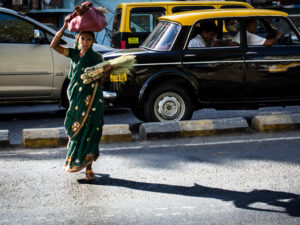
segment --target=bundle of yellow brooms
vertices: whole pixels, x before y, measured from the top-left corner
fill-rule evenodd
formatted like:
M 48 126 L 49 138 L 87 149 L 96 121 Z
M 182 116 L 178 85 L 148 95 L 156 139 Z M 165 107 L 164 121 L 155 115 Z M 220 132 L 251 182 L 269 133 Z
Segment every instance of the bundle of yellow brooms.
M 104 67 L 110 64 L 112 68 L 113 69 L 109 72 L 114 75 L 124 74 L 130 74 L 131 69 L 132 70 L 135 63 L 135 56 L 133 55 L 122 55 L 120 57 L 106 61 L 104 61 L 92 67 L 87 67 L 84 72 L 85 73 L 81 75 L 81 79 L 82 79 L 84 84 L 88 84 L 96 80 L 101 79 L 106 75 L 106 70 L 105 72 Z

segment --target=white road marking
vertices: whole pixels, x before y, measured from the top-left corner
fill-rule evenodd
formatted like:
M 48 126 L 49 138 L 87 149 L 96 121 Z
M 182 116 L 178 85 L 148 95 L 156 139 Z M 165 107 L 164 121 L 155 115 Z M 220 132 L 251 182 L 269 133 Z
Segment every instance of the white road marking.
M 278 141 L 295 140 L 300 140 L 300 137 L 282 137 L 278 138 L 270 138 L 258 139 L 242 140 L 238 140 L 224 141 L 214 142 L 200 143 L 188 144 L 184 144 L 184 146 L 193 146 L 210 145 L 214 145 L 229 144 L 233 144 L 248 143 L 263 142 Z
M 210 141 L 198 143 L 197 143 L 175 144 L 178 146 L 187 147 L 192 146 L 190 147 L 199 146 L 206 146 L 233 144 L 242 144 L 249 143 L 264 142 L 279 141 L 300 140 L 300 136 L 298 137 L 284 137 L 272 138 L 250 139 L 233 140 L 223 141 L 215 141 L 210 142 Z M 100 144 L 100 151 L 127 150 L 139 149 L 148 148 L 153 148 L 151 149 L 160 148 L 165 148 L 174 147 L 174 144 L 168 144 L 158 145 L 160 144 L 146 146 L 146 145 L 133 146 L 119 147 L 104 147 Z M 51 151 L 28 152 L 28 150 L 23 150 L 15 153 L 7 153 L 1 154 L 1 152 L 0 151 L 0 156 L 14 156 L 20 154 L 40 155 L 45 154 L 57 154 L 62 152 L 58 151 L 59 150 Z
M 207 142 L 197 143 L 177 144 L 177 146 L 198 146 L 217 145 L 236 144 L 250 143 L 261 142 L 281 141 L 296 140 L 300 140 L 300 137 L 281 137 L 277 138 L 272 138 L 252 139 L 235 140 L 223 141 Z M 108 150 L 106 151 L 113 150 L 128 150 L 133 149 L 152 148 L 165 148 L 174 147 L 174 144 L 164 144 L 162 145 L 157 145 L 141 146 L 137 146 L 119 147 L 115 147 L 111 148 L 111 147 L 104 148 L 100 146 L 100 151 L 103 151 Z

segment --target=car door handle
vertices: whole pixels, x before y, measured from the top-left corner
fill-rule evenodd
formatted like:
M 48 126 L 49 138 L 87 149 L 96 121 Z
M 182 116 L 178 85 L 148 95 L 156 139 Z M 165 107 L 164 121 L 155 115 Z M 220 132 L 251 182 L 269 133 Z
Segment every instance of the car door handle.
M 256 52 L 246 52 L 246 55 L 255 55 L 259 53 Z
M 195 54 L 185 54 L 184 57 L 195 57 L 197 55 Z

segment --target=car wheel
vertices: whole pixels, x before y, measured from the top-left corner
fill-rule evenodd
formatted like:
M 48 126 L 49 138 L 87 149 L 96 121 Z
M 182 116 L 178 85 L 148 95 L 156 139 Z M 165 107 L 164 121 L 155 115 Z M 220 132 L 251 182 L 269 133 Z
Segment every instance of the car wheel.
M 145 121 L 145 117 L 143 107 L 140 105 L 135 106 L 131 107 L 131 110 L 135 117 L 140 120 L 143 121 Z
M 165 84 L 156 87 L 148 96 L 149 96 L 145 104 L 144 110 L 146 121 L 159 121 L 163 122 L 168 121 L 172 121 L 187 120 L 191 119 L 193 112 L 192 106 L 192 102 L 186 90 L 177 85 L 171 84 Z

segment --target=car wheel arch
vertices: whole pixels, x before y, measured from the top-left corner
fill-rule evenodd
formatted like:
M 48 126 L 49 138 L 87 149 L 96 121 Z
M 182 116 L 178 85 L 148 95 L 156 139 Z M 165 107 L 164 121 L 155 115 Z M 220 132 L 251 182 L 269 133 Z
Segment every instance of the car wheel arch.
M 193 77 L 189 76 L 186 74 L 180 71 L 172 70 L 168 70 L 166 71 L 162 71 L 155 74 L 148 78 L 141 88 L 139 93 L 138 100 L 139 102 L 143 102 L 150 90 L 157 85 L 165 82 L 177 84 L 182 84 L 182 81 L 183 83 L 188 85 L 188 88 L 186 88 L 189 93 L 191 98 L 194 99 L 198 94 L 198 85 L 197 80 Z

